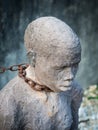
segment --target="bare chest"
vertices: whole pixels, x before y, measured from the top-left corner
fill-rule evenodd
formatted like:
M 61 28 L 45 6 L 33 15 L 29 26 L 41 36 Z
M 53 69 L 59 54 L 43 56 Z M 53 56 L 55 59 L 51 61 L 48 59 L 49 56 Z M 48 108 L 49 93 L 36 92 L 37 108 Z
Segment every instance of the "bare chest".
M 41 98 L 36 97 L 32 100 L 26 103 L 23 108 L 22 111 L 24 119 L 25 129 L 26 130 L 61 130 L 59 129 L 64 130 L 70 130 L 70 127 L 72 123 L 71 106 L 71 101 L 70 96 L 66 95 L 67 94 L 56 95 L 51 94 L 47 96 L 47 100 L 46 101 L 41 99 Z

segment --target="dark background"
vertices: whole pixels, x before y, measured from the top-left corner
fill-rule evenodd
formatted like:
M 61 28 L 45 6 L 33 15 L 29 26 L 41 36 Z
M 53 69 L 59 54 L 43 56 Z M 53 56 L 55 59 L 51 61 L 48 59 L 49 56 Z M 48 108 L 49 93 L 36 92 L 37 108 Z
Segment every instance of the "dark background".
M 0 0 L 0 66 L 5 66 L 7 67 L 11 65 L 21 63 L 26 61 L 26 56 L 23 41 L 24 36 L 24 32 L 28 24 L 33 20 L 41 16 L 54 16 L 60 19 L 65 21 L 77 34 L 80 38 L 81 43 L 82 47 L 82 59 L 77 77 L 79 81 L 84 88 L 89 86 L 90 85 L 94 84 L 98 84 L 98 0 Z M 17 73 L 8 71 L 3 74 L 0 74 L 0 88 L 2 88 L 11 78 L 17 74 Z

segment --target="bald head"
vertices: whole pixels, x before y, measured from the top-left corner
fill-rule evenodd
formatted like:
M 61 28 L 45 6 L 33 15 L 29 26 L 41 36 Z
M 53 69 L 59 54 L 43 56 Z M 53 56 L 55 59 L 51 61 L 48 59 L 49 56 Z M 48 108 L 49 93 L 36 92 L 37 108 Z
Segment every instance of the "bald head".
M 61 48 L 60 50 L 65 47 L 67 52 L 67 49 L 76 48 L 80 48 L 80 45 L 79 40 L 75 33 L 73 31 L 67 24 L 60 20 L 54 17 L 42 17 L 40 18 L 39 18 L 29 24 L 25 32 L 24 41 L 25 39 L 25 44 L 27 51 L 32 50 L 36 52 L 38 54 L 36 55 L 46 56 L 46 57 L 54 53 L 56 49 L 57 53 L 59 50 L 59 48 Z

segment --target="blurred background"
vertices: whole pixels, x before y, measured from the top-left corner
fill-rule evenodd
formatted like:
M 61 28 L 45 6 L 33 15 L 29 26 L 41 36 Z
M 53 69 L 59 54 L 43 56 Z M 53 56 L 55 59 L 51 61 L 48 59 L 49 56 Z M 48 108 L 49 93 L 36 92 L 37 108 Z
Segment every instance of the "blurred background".
M 78 80 L 83 87 L 86 88 L 90 85 L 98 83 L 98 71 L 97 73 L 98 67 L 98 16 L 98 1 L 96 0 L 0 0 L 0 66 L 4 66 L 7 67 L 11 65 L 26 62 L 26 53 L 24 47 L 24 32 L 28 24 L 33 20 L 39 17 L 44 16 L 54 16 L 60 19 L 65 21 L 76 33 L 79 37 L 81 42 L 82 48 L 82 59 L 80 65 L 79 71 L 77 77 Z M 18 73 L 16 72 L 7 72 L 5 73 L 0 75 L 0 88 L 1 88 L 11 79 Z
M 79 37 L 81 42 L 82 50 L 82 58 L 77 76 L 78 77 L 76 77 L 85 90 L 84 95 L 83 102 L 80 109 L 79 114 L 79 118 L 81 123 L 79 125 L 79 130 L 98 130 L 98 0 L 0 0 L 0 66 L 2 66 L 9 67 L 9 66 L 22 63 L 27 62 L 26 56 L 26 52 L 24 46 L 24 33 L 27 26 L 31 21 L 39 17 L 44 16 L 54 16 L 66 22 L 76 33 Z M 8 71 L 3 74 L 0 74 L 0 89 L 11 79 L 16 75 L 17 75 L 17 72 L 10 72 Z

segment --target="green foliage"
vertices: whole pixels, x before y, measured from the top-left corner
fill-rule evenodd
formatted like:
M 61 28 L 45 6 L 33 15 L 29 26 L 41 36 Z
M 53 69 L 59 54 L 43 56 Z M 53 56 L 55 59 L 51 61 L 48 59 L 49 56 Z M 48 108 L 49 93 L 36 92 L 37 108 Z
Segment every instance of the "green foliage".
M 90 96 L 89 98 L 88 96 L 88 100 L 94 99 L 98 99 L 98 96 L 94 97 Z

